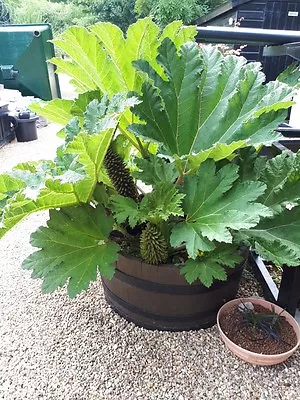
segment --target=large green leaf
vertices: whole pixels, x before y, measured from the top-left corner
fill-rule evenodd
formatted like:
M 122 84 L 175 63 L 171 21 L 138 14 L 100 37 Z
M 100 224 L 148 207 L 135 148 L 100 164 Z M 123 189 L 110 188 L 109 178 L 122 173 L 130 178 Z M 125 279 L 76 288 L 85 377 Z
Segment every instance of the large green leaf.
M 63 146 L 61 147 L 63 147 L 68 143 L 71 141 L 80 133 L 81 129 L 79 118 L 77 116 L 73 118 L 68 122 L 63 131 L 65 136 L 65 142 Z
M 159 34 L 159 30 L 152 20 L 148 18 L 136 23 L 130 26 L 127 32 L 126 39 L 120 28 L 110 23 L 100 23 L 95 25 L 90 28 L 92 32 L 96 35 L 99 41 L 109 56 L 111 62 L 110 65 L 109 76 L 112 72 L 112 78 L 108 76 L 103 78 L 107 90 L 110 79 L 117 81 L 122 89 L 116 91 L 127 91 L 141 84 L 141 80 L 137 76 L 136 72 L 132 65 L 132 61 L 145 57 L 150 61 L 155 60 L 157 49 L 157 43 Z
M 1 185 L 0 190 L 0 196 L 6 200 L 0 213 L 0 238 L 10 229 L 24 218 L 31 213 L 52 208 L 65 207 L 78 204 L 79 202 L 78 191 L 81 181 L 86 179 L 87 177 L 81 165 L 77 164 L 77 170 L 75 166 L 70 169 L 65 169 L 53 168 L 53 162 L 44 162 L 24 163 L 17 166 L 7 175 L 0 175 L 0 181 L 6 182 L 6 185 Z M 9 175 L 9 179 L 5 178 Z
M 299 266 L 299 261 L 300 263 L 299 257 L 295 251 L 287 247 L 281 243 L 276 241 L 270 242 L 263 240 L 259 242 L 255 242 L 254 249 L 264 260 L 271 261 L 277 265 L 282 266 L 280 265 L 295 266 Z
M 181 268 L 181 272 L 185 277 L 187 281 L 191 284 L 198 279 L 207 287 L 211 286 L 214 280 L 221 280 L 223 281 L 227 279 L 227 275 L 224 267 L 232 268 L 242 261 L 242 257 L 238 253 L 236 247 L 232 246 L 219 246 L 216 251 L 202 255 L 195 260 L 191 259 L 188 260 L 183 268 Z
M 82 130 L 75 129 L 69 136 L 65 146 L 60 147 L 57 151 L 55 162 L 28 163 L 20 165 L 10 174 L 16 180 L 11 180 L 7 186 L 0 187 L 0 199 L 5 205 L 0 216 L 0 236 L 4 235 L 7 231 L 29 214 L 37 211 L 54 208 L 60 208 L 90 202 L 97 183 L 102 179 L 102 171 L 103 160 L 117 126 L 122 111 L 136 102 L 134 98 L 125 99 L 118 95 L 105 102 L 104 112 L 98 108 L 99 103 L 96 99 L 92 102 L 96 107 L 91 107 L 84 116 L 84 124 L 90 128 L 89 133 Z M 22 185 L 17 192 L 15 188 L 21 181 Z M 98 132 L 99 128 L 106 130 Z
M 82 165 L 86 174 L 86 178 L 80 181 L 76 186 L 76 194 L 80 202 L 88 202 L 91 198 L 97 182 L 101 180 L 101 174 L 104 158 L 111 141 L 119 122 L 120 117 L 126 109 L 136 103 L 136 98 L 125 98 L 121 95 L 116 95 L 109 99 L 104 95 L 100 101 L 95 99 L 89 103 L 84 114 L 83 125 L 86 131 L 82 131 L 76 135 L 68 143 L 63 153 L 76 156 L 76 162 Z
M 9 174 L 4 174 L 0 175 L 0 222 L 2 218 L 2 216 L 8 201 L 19 191 L 23 189 L 26 185 L 25 182 L 12 176 Z M 1 221 L 0 223 L 0 229 L 1 227 Z
M 211 251 L 215 249 L 214 243 L 210 241 L 202 235 L 197 223 L 189 223 L 185 221 L 175 226 L 172 230 L 170 241 L 172 247 L 177 247 L 183 244 L 185 244 L 188 255 L 195 260 L 200 250 L 203 252 Z
M 31 244 L 41 249 L 28 257 L 23 264 L 24 269 L 33 269 L 32 278 L 43 278 L 42 289 L 44 293 L 52 292 L 67 283 L 68 287 L 68 294 L 72 299 L 83 290 L 87 289 L 90 282 L 96 280 L 98 270 L 105 278 L 112 278 L 119 248 L 117 244 L 108 241 L 108 237 L 112 229 L 113 219 L 107 216 L 104 209 L 100 207 L 94 208 L 87 205 L 83 205 L 79 207 L 66 208 L 60 211 L 50 210 L 50 219 L 47 223 L 48 227 L 40 227 L 31 237 Z
M 55 58 L 51 60 L 58 68 L 58 72 L 62 72 L 72 77 L 72 82 L 81 94 L 74 100 L 54 100 L 48 103 L 43 102 L 32 104 L 31 109 L 51 121 L 66 125 L 75 115 L 82 121 L 83 114 L 88 104 L 94 99 L 101 101 L 101 92 L 111 96 L 120 92 L 126 93 L 131 90 L 140 92 L 141 86 L 144 79 L 141 75 L 132 65 L 132 61 L 144 57 L 158 72 L 162 69 L 156 62 L 157 49 L 163 38 L 170 37 L 179 47 L 188 40 L 193 40 L 197 30 L 193 27 L 184 27 L 180 21 L 170 24 L 161 34 L 159 29 L 149 17 L 137 22 L 129 27 L 126 37 L 118 27 L 110 23 L 101 23 L 94 25 L 88 29 L 81 27 L 71 27 L 53 42 L 69 57 L 65 59 Z M 127 130 L 127 126 L 135 120 L 129 109 L 122 113 L 119 123 L 119 128 L 129 141 L 144 154 L 142 144 L 131 134 Z
M 126 94 L 116 93 L 109 98 L 107 95 L 102 94 L 100 90 L 93 90 L 80 94 L 75 100 L 66 100 L 56 99 L 49 102 L 40 102 L 31 104 L 30 108 L 35 112 L 53 122 L 63 125 L 69 124 L 75 117 L 82 128 L 86 119 L 92 119 L 86 114 L 92 114 L 96 123 L 98 119 L 102 118 L 107 114 L 126 112 L 126 109 L 134 105 L 133 98 L 126 99 Z M 105 130 L 103 128 L 97 130 Z M 89 113 L 89 108 L 91 109 Z
M 178 172 L 174 164 L 175 163 L 170 163 L 163 159 L 153 155 L 150 155 L 149 159 L 137 158 L 135 159 L 135 163 L 140 170 L 132 173 L 134 177 L 143 181 L 143 183 L 150 185 L 155 185 L 160 182 L 169 182 L 174 183 L 178 177 Z
M 239 150 L 237 156 L 235 160 L 236 163 L 239 167 L 239 172 L 240 180 L 243 181 L 253 180 L 254 181 L 259 180 L 260 177 L 263 170 L 265 170 L 267 158 L 260 155 L 258 151 L 253 147 L 248 147 Z
M 183 216 L 182 201 L 185 195 L 179 192 L 178 188 L 173 183 L 161 182 L 156 185 L 151 193 L 146 193 L 139 205 L 131 199 L 118 195 L 112 197 L 112 203 L 111 207 L 115 214 L 116 220 L 120 223 L 124 222 L 128 217 L 129 223 L 132 227 L 138 222 L 150 222 L 157 225 L 163 221 L 167 221 L 172 216 Z
M 83 92 L 99 88 L 104 93 L 109 87 L 114 92 L 123 91 L 123 87 L 119 84 L 120 80 L 115 77 L 116 72 L 111 68 L 109 60 L 101 44 L 95 35 L 87 29 L 83 27 L 71 27 L 53 41 L 56 46 L 66 53 L 68 59 L 54 58 L 49 60 L 58 67 L 58 72 L 62 72 L 72 77 L 72 83 L 76 85 L 80 92 Z M 106 76 L 107 84 L 107 88 L 103 84 L 103 76 Z M 108 84 L 108 82 L 110 74 L 112 78 Z
M 76 155 L 77 157 L 77 161 L 84 166 L 85 172 L 88 177 L 77 184 L 77 191 L 78 199 L 82 202 L 87 202 L 91 197 L 94 190 L 100 174 L 105 154 L 108 148 L 113 135 L 113 129 L 108 129 L 110 130 L 89 136 L 84 131 L 74 139 L 66 148 L 66 153 Z
M 209 46 L 201 49 L 194 43 L 187 43 L 182 46 L 179 54 L 174 44 L 166 38 L 160 46 L 157 61 L 163 69 L 164 77 L 160 76 L 144 59 L 134 63 L 137 69 L 147 74 L 149 78 L 142 86 L 142 103 L 133 107 L 133 113 L 147 124 L 134 124 L 130 126 L 129 130 L 138 136 L 164 145 L 168 154 L 181 156 L 188 155 L 192 163 L 192 156 L 199 158 L 200 162 L 209 157 L 219 160 L 223 157 L 227 157 L 238 148 L 248 145 L 254 145 L 269 144 L 277 140 L 279 135 L 273 131 L 283 119 L 286 114 L 286 110 L 292 103 L 293 90 L 288 86 L 279 82 L 273 82 L 263 85 L 265 77 L 260 70 L 260 65 L 256 63 L 246 64 L 246 60 L 241 57 L 230 56 L 224 57 L 215 49 Z M 223 148 L 219 144 L 228 146 Z
M 197 32 L 195 28 L 195 26 L 184 26 L 182 22 L 182 21 L 177 20 L 172 22 L 165 27 L 162 33 L 160 38 L 160 42 L 161 42 L 166 38 L 168 38 L 173 41 L 178 49 L 185 43 L 189 41 L 194 41 L 195 36 Z
M 300 198 L 300 152 L 294 154 L 287 151 L 267 161 L 264 169 L 261 173 L 259 179 L 267 185 L 267 189 L 263 196 L 260 198 L 260 202 L 272 208 L 275 212 L 279 212 L 287 205 L 292 205 L 299 204 Z
M 193 27 L 183 27 L 180 22 L 170 24 L 161 35 L 157 25 L 149 17 L 138 21 L 130 26 L 125 37 L 121 29 L 110 23 L 99 23 L 92 26 L 88 29 L 75 27 L 70 28 L 58 38 L 54 40 L 55 45 L 65 52 L 68 56 L 67 60 L 56 58 L 50 60 L 58 67 L 58 71 L 66 73 L 73 78 L 73 82 L 78 88 L 82 92 L 99 88 L 103 92 L 110 94 L 132 90 L 139 91 L 142 82 L 141 78 L 132 65 L 132 61 L 142 58 L 147 60 L 154 66 L 158 46 L 163 38 L 168 37 L 175 41 L 178 47 L 188 40 L 193 40 L 197 30 Z
M 42 189 L 46 188 L 45 181 L 50 178 L 50 172 L 53 165 L 52 161 L 42 161 L 40 162 L 31 162 L 19 164 L 9 173 L 12 178 L 16 178 L 23 181 L 24 186 L 21 189 L 23 194 L 26 199 L 30 199 L 35 201 L 38 197 Z M 56 177 L 61 181 L 61 174 Z M 79 179 L 83 179 L 83 174 Z M 74 170 L 73 173 L 77 173 Z M 74 181 L 69 183 L 75 183 Z M 78 179 L 75 180 L 78 181 Z
M 48 120 L 62 125 L 66 125 L 70 120 L 72 118 L 72 114 L 71 110 L 75 103 L 75 101 L 71 100 L 55 99 L 47 103 L 43 101 L 30 104 L 30 109 L 34 112 L 44 117 Z
M 116 120 L 118 122 L 123 113 L 127 111 L 131 107 L 140 102 L 136 97 L 126 97 L 126 95 L 117 93 L 110 98 L 105 94 L 100 101 L 96 99 L 92 100 L 87 106 L 84 115 L 84 129 L 90 134 L 106 130 L 107 129 L 116 127 Z
M 130 198 L 119 195 L 111 196 L 111 208 L 113 211 L 116 219 L 118 223 L 124 223 L 128 218 L 129 225 L 133 228 L 137 223 L 140 219 L 140 214 L 138 204 L 137 202 Z
M 25 187 L 25 182 L 22 181 L 22 179 L 18 179 L 17 180 L 15 176 L 11 176 L 8 172 L 7 174 L 4 174 L 0 175 L 0 193 L 3 199 L 5 194 L 5 193 L 9 193 L 16 192 L 21 189 Z
M 140 209 L 141 221 L 149 221 L 155 224 L 158 224 L 163 221 L 167 221 L 170 216 L 183 216 L 182 201 L 186 194 L 179 193 L 178 187 L 172 183 L 168 182 L 161 182 L 156 185 L 151 193 L 147 193 L 142 200 L 140 204 Z
M 248 240 L 253 243 L 257 252 L 267 259 L 276 263 L 289 263 L 289 265 L 300 265 L 300 206 L 290 209 L 292 210 L 287 209 L 271 218 L 263 218 L 256 227 L 246 230 L 241 230 L 240 234 L 242 239 Z M 286 257 L 286 261 L 284 262 L 284 257 Z
M 281 72 L 277 78 L 278 81 L 283 82 L 289 85 L 290 86 L 299 88 L 300 84 L 300 69 L 299 62 L 295 62 L 291 64 L 282 72 Z
M 184 275 L 187 282 L 191 284 L 198 279 L 202 282 L 201 283 L 207 287 L 210 287 L 215 279 L 226 281 L 227 277 L 225 270 L 219 263 L 213 260 L 208 260 L 205 258 L 196 260 L 191 259 L 187 261 L 185 266 L 181 269 L 181 273 Z
M 200 167 L 198 173 L 194 176 L 186 177 L 184 182 L 183 191 L 186 195 L 183 201 L 184 214 L 186 215 L 185 221 L 188 225 L 182 223 L 177 226 L 171 236 L 176 235 L 175 240 L 173 236 L 172 242 L 177 244 L 186 242 L 187 228 L 190 233 L 192 228 L 197 234 L 195 238 L 198 249 L 194 246 L 189 252 L 194 257 L 198 250 L 204 250 L 202 236 L 212 241 L 232 243 L 232 237 L 231 230 L 239 230 L 243 228 L 252 227 L 256 226 L 259 221 L 261 216 L 267 216 L 271 214 L 269 209 L 263 205 L 254 202 L 258 197 L 262 195 L 266 188 L 264 184 L 250 181 L 242 183 L 238 181 L 238 167 L 233 164 L 227 164 L 216 172 L 216 164 L 211 160 L 207 160 Z
M 187 159 L 188 159 L 189 165 L 188 167 L 190 172 L 192 172 L 197 169 L 198 169 L 202 162 L 208 159 L 212 159 L 218 161 L 223 159 L 230 158 L 235 151 L 239 149 L 243 148 L 247 145 L 247 141 L 242 140 L 241 141 L 233 142 L 229 144 L 219 143 L 210 148 L 206 150 L 202 151 L 195 155 L 189 155 Z
M 0 220 L 0 238 L 15 225 L 31 213 L 52 208 L 72 206 L 78 204 L 78 199 L 75 194 L 72 185 L 68 185 L 66 184 L 62 185 L 57 182 L 54 182 L 48 185 L 51 187 L 41 190 L 41 191 L 36 201 L 27 198 L 22 194 L 18 193 L 13 198 L 8 201 Z
M 162 69 L 156 62 L 157 49 L 163 38 L 168 37 L 175 41 L 178 48 L 188 40 L 193 40 L 196 33 L 195 27 L 184 27 L 181 22 L 171 23 L 161 34 L 157 25 L 149 17 L 138 21 L 129 27 L 126 35 L 116 26 L 110 23 L 99 23 L 90 27 L 89 29 L 76 27 L 70 28 L 58 38 L 54 40 L 55 45 L 68 55 L 67 59 L 54 58 L 50 61 L 58 67 L 58 72 L 62 72 L 72 77 L 72 82 L 81 93 L 98 89 L 110 96 L 119 92 L 127 93 L 130 89 L 139 92 L 144 79 L 138 71 L 132 66 L 132 62 L 140 58 L 146 59 L 158 72 Z M 138 149 L 140 145 L 127 130 L 127 125 L 133 121 L 133 114 L 129 110 L 122 115 L 120 122 L 120 129 Z M 55 104 L 53 102 L 52 109 L 43 108 L 39 110 L 35 107 L 35 110 L 46 117 L 51 117 L 54 113 Z M 60 114 L 58 106 L 55 114 Z

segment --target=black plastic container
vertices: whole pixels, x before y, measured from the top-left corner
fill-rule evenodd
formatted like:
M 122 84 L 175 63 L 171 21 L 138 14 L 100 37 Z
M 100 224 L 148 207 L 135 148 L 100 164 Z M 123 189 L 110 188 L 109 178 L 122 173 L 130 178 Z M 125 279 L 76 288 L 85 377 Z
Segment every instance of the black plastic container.
M 38 139 L 37 132 L 36 122 L 39 117 L 34 115 L 35 116 L 33 116 L 28 113 L 26 113 L 26 117 L 25 117 L 24 113 L 20 113 L 18 118 L 17 116 L 16 120 L 17 122 L 17 126 L 15 130 L 18 143 L 19 142 L 26 142 L 36 140 Z
M 9 115 L 8 104 L 0 104 L 0 146 L 15 139 L 15 130 L 17 123 L 15 118 Z

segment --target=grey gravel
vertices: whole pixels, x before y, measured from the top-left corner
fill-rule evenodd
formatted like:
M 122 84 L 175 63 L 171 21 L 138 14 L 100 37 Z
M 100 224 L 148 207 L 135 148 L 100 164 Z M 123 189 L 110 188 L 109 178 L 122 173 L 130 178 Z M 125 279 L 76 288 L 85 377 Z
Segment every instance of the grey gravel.
M 285 363 L 274 367 L 255 367 L 238 360 L 225 348 L 218 335 L 216 327 L 194 332 L 171 333 L 145 330 L 137 327 L 112 312 L 105 302 L 100 282 L 93 283 L 89 291 L 81 294 L 74 300 L 68 299 L 64 288 L 51 295 L 42 295 L 40 291 L 41 282 L 30 278 L 30 273 L 20 268 L 21 262 L 32 250 L 29 244 L 30 232 L 46 221 L 47 211 L 30 217 L 6 235 L 0 242 L 0 399 L 11 400 L 61 400 L 137 400 L 159 400 L 222 399 L 300 400 L 300 352 Z M 51 125 L 40 131 L 38 141 L 25 144 L 13 143 L 0 149 L 0 173 L 18 162 L 41 157 L 52 157 L 58 141 L 54 135 L 56 128 Z M 257 288 L 252 288 L 251 275 L 246 290 L 247 294 L 257 294 Z M 239 294 L 245 294 L 242 289 Z

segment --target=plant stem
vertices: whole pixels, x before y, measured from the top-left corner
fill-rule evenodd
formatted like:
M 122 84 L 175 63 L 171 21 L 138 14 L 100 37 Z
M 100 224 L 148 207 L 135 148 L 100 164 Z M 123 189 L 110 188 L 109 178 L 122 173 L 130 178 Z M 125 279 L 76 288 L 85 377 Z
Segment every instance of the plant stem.
M 176 185 L 180 186 L 183 185 L 184 181 L 184 179 L 183 175 L 181 175 L 177 178 L 176 183 Z
M 175 161 L 175 165 L 178 171 L 179 175 L 176 181 L 176 185 L 183 185 L 184 181 L 184 170 L 182 169 L 181 160 L 179 158 L 175 158 L 174 161 Z
M 137 150 L 141 150 L 140 149 L 138 142 L 132 139 L 130 135 L 127 133 L 125 129 L 124 129 L 120 126 L 118 127 L 120 131 L 130 142 Z
M 140 149 L 139 149 L 143 158 L 146 159 L 149 157 L 149 153 L 147 148 L 143 146 L 143 145 L 140 139 L 138 138 L 136 138 L 137 141 L 139 145 Z
M 128 133 L 127 133 L 125 129 L 121 128 L 121 126 L 119 126 L 119 129 L 124 136 L 126 136 L 126 137 L 137 150 L 142 154 L 143 158 L 148 158 L 149 154 L 148 150 L 145 148 L 144 147 L 140 139 L 136 137 L 134 141 Z

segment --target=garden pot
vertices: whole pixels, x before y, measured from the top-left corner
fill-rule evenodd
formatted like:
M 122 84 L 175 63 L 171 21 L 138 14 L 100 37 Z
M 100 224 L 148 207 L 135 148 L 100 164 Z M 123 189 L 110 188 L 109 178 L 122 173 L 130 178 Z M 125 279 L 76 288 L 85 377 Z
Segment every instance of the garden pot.
M 19 115 L 19 118 L 16 118 L 17 124 L 16 130 L 15 130 L 18 143 L 19 142 L 27 142 L 31 141 L 36 140 L 38 139 L 37 132 L 36 121 L 37 121 L 39 117 L 37 116 L 32 116 L 28 113 L 29 114 L 27 118 L 23 118 L 22 115 Z
M 215 324 L 217 312 L 221 305 L 235 297 L 237 292 L 244 264 L 240 264 L 236 268 L 228 270 L 228 281 L 217 281 L 208 289 L 198 281 L 190 285 L 180 273 L 179 268 L 173 265 L 150 265 L 138 259 L 120 254 L 116 267 L 116 271 L 112 280 L 102 279 L 106 300 L 117 313 L 139 326 L 149 329 L 176 331 L 190 330 L 209 327 Z
M 217 317 L 217 323 L 220 334 L 227 348 L 233 352 L 236 356 L 249 363 L 256 365 L 269 366 L 281 363 L 285 361 L 296 351 L 300 344 L 300 329 L 296 320 L 287 312 L 280 307 L 272 303 L 260 298 L 243 298 L 232 300 L 222 306 L 219 311 Z M 293 329 L 297 338 L 297 343 L 291 350 L 278 354 L 266 354 L 256 353 L 245 349 L 236 344 L 231 340 L 227 336 L 220 325 L 220 320 L 232 307 L 241 303 L 250 302 L 254 305 L 260 305 L 271 311 L 274 310 L 276 314 L 283 316 Z

